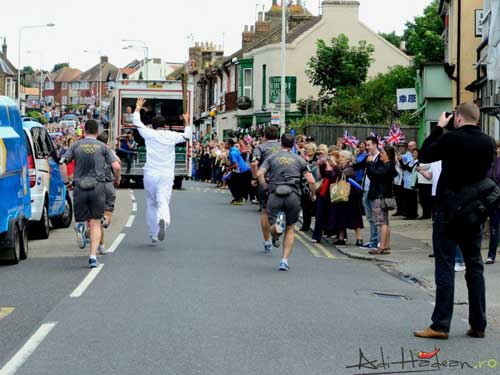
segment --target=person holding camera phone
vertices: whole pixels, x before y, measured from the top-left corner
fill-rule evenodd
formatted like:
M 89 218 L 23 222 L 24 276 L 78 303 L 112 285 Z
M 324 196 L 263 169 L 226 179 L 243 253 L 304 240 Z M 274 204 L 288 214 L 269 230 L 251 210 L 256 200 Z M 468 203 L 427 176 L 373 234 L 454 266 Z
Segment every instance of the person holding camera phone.
M 466 266 L 465 276 L 467 283 L 469 298 L 469 320 L 470 328 L 466 334 L 471 337 L 480 338 L 484 337 L 487 324 L 486 311 L 484 269 L 481 253 L 482 230 L 480 221 L 457 228 L 451 224 L 462 218 L 457 216 L 460 212 L 451 206 L 450 195 L 456 202 L 470 195 L 471 188 L 485 182 L 495 156 L 495 143 L 493 139 L 482 132 L 478 125 L 480 113 L 476 105 L 472 103 L 462 103 L 456 109 L 454 116 L 442 113 L 437 125 L 425 141 L 421 149 L 420 160 L 426 164 L 442 160 L 442 172 L 437 186 L 435 223 L 438 234 L 436 241 L 438 247 L 434 249 L 435 262 L 436 301 L 431 326 L 421 331 L 414 332 L 415 337 L 438 339 L 447 339 L 449 334 L 454 304 L 454 272 L 455 254 L 458 244 L 462 250 Z M 453 117 L 455 131 L 448 132 L 444 131 Z

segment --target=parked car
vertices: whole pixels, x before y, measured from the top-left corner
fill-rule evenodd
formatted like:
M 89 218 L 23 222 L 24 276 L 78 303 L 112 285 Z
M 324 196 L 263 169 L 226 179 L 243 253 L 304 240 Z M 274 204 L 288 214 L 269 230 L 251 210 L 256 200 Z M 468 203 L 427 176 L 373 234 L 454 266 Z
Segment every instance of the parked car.
M 28 255 L 28 220 L 31 216 L 31 198 L 29 186 L 29 176 L 27 152 L 27 139 L 23 130 L 23 123 L 16 103 L 8 97 L 0 96 L 0 225 L 0 260 L 10 263 L 15 264 L 22 259 L 26 259 Z
M 48 132 L 43 126 L 36 122 L 30 121 L 24 121 L 23 125 L 28 141 L 28 155 L 29 179 L 31 192 L 32 212 L 30 223 L 30 233 L 32 238 L 45 239 L 49 237 L 51 223 L 53 228 L 66 228 L 70 226 L 72 221 L 73 209 L 71 197 L 63 181 L 59 167 L 59 162 L 56 151 Z

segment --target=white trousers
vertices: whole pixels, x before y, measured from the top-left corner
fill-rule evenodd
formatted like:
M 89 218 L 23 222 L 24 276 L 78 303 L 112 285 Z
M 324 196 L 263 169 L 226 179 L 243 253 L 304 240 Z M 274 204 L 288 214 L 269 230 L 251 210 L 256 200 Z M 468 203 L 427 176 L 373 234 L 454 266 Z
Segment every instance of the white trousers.
M 169 226 L 171 221 L 169 205 L 172 193 L 173 183 L 173 177 L 167 176 L 150 175 L 146 174 L 144 176 L 144 187 L 147 203 L 146 221 L 149 229 L 149 236 L 157 236 L 159 232 L 159 226 L 158 224 L 161 218 L 165 221 L 167 227 Z

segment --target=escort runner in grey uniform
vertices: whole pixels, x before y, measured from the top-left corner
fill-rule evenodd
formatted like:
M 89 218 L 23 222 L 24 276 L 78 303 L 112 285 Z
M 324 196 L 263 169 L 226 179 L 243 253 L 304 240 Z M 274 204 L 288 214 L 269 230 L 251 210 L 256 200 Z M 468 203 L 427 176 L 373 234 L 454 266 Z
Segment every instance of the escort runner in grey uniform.
M 281 150 L 281 143 L 277 140 L 269 140 L 266 142 L 257 146 L 254 151 L 253 157 L 253 161 L 258 163 L 258 168 L 260 168 L 265 160 L 266 160 L 271 156 Z M 261 209 L 266 209 L 267 205 L 268 195 L 263 188 L 259 184 L 258 189 L 258 198 Z
M 275 126 L 267 126 L 264 131 L 264 142 L 256 147 L 254 151 L 251 166 L 253 179 L 252 183 L 255 187 L 257 183 L 257 177 L 258 171 L 264 161 L 277 152 L 281 151 L 281 143 L 277 140 L 279 136 L 279 129 Z M 272 249 L 272 244 L 270 238 L 270 232 L 267 214 L 267 205 L 268 195 L 260 183 L 258 184 L 257 191 L 258 199 L 261 212 L 261 228 L 264 240 L 264 252 L 270 253 Z
M 86 137 L 70 146 L 61 160 L 61 172 L 64 182 L 69 185 L 66 164 L 75 159 L 74 182 L 74 213 L 77 224 L 77 233 L 79 237 L 84 235 L 84 222 L 88 221 L 90 229 L 90 253 L 89 266 L 93 268 L 97 267 L 96 255 L 101 236 L 101 220 L 104 214 L 105 200 L 106 164 L 111 165 L 115 174 L 114 185 L 119 187 L 121 165 L 115 158 L 110 149 L 104 144 L 96 139 L 98 134 L 99 126 L 95 120 L 88 120 L 85 125 Z
M 292 135 L 286 134 L 281 137 L 282 150 L 275 154 L 265 160 L 259 170 L 258 175 L 259 182 L 265 189 L 269 191 L 269 197 L 267 207 L 267 213 L 273 239 L 273 245 L 279 246 L 279 237 L 285 231 L 285 236 L 283 244 L 283 258 L 279 267 L 280 272 L 289 270 L 288 259 L 291 253 L 294 241 L 295 231 L 295 224 L 298 220 L 301 208 L 300 200 L 302 175 L 306 178 L 311 188 L 311 199 L 314 201 L 316 197 L 316 191 L 315 180 L 305 160 L 291 152 L 295 139 Z

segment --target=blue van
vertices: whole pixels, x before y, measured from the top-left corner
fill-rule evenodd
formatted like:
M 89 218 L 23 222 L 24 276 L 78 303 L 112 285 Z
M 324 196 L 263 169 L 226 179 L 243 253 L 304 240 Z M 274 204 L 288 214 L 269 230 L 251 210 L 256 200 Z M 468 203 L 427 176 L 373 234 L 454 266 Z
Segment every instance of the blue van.
M 23 129 L 23 124 L 18 107 L 12 99 L 0 95 L 0 227 L 0 260 L 15 264 L 22 259 L 26 259 L 28 254 L 28 221 L 31 216 L 31 198 L 29 184 L 29 175 L 27 153 L 27 139 Z

